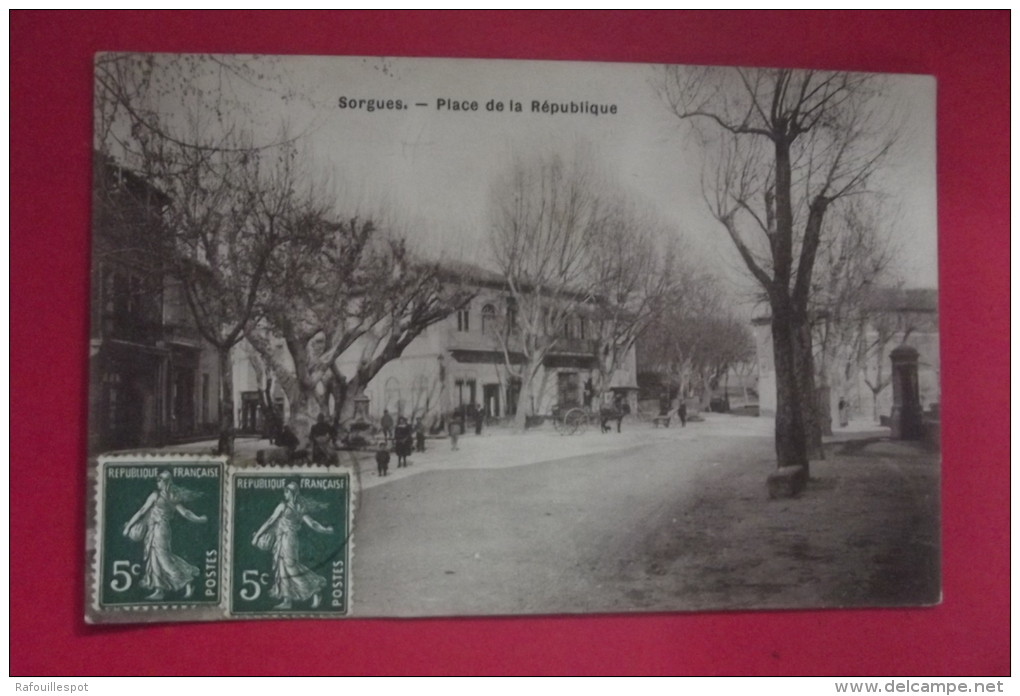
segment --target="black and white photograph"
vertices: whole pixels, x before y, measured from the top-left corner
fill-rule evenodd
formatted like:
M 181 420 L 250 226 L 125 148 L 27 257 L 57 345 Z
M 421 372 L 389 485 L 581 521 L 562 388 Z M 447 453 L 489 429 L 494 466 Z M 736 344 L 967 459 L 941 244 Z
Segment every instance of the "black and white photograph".
M 349 555 L 348 617 L 466 616 L 928 606 L 940 603 L 940 387 L 936 191 L 935 80 L 931 76 L 673 65 L 447 59 L 100 53 L 95 58 L 87 467 L 94 481 L 100 456 L 223 456 L 236 471 L 293 471 L 320 466 L 350 469 L 357 494 L 349 535 L 333 535 Z M 89 528 L 88 554 L 103 541 Z M 133 620 L 173 620 L 146 611 Z

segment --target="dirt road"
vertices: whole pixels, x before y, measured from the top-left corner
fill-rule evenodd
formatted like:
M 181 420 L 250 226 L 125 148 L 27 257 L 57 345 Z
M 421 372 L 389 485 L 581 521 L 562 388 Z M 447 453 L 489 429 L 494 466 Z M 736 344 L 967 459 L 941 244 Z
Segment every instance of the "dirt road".
M 682 430 L 638 432 L 629 448 L 513 467 L 432 470 L 365 488 L 361 497 L 355 530 L 353 610 L 359 616 L 608 612 L 876 605 L 931 602 L 938 597 L 938 468 L 931 458 L 912 448 L 880 442 L 857 448 L 834 447 L 829 460 L 814 466 L 811 486 L 798 500 L 768 500 L 763 482 L 775 463 L 769 437 L 735 437 L 709 425 Z

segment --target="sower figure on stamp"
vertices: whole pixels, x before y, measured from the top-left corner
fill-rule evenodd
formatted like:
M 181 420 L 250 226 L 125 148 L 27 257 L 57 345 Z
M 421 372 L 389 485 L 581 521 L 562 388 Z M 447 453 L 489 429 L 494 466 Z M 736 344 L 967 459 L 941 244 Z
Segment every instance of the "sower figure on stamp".
M 261 550 L 270 550 L 273 555 L 273 572 L 274 580 L 269 596 L 282 600 L 276 609 L 290 609 L 295 601 L 311 600 L 311 608 L 316 608 L 321 604 L 322 590 L 327 586 L 327 580 L 302 564 L 300 558 L 299 532 L 303 523 L 319 534 L 333 534 L 332 526 L 322 525 L 309 515 L 324 510 L 327 504 L 301 497 L 297 482 L 290 481 L 284 489 L 284 501 L 280 503 L 272 514 L 253 535 L 252 544 Z
M 149 495 L 146 501 L 124 526 L 123 535 L 134 541 L 143 541 L 143 555 L 145 563 L 145 573 L 141 581 L 141 587 L 154 590 L 148 599 L 161 600 L 168 591 L 184 590 L 183 598 L 190 598 L 194 590 L 193 581 L 200 573 L 199 569 L 173 553 L 171 547 L 171 522 L 175 512 L 194 524 L 207 522 L 207 516 L 196 514 L 184 507 L 184 503 L 196 499 L 199 494 L 174 485 L 169 471 L 163 470 L 158 473 L 156 481 L 157 490 Z
M 413 434 L 411 426 L 402 415 L 398 420 L 394 431 L 395 451 L 398 461 L 397 468 L 407 467 L 408 463 L 407 459 L 412 452 L 413 444 Z

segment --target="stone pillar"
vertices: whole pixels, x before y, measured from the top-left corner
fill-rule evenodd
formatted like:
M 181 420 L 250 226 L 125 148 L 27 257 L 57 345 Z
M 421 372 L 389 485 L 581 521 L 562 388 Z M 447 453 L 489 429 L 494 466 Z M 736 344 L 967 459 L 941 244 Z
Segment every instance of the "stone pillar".
M 890 421 L 892 439 L 919 440 L 922 436 L 922 413 L 919 395 L 918 372 L 918 350 L 904 344 L 894 349 L 890 355 L 892 370 L 893 402 Z

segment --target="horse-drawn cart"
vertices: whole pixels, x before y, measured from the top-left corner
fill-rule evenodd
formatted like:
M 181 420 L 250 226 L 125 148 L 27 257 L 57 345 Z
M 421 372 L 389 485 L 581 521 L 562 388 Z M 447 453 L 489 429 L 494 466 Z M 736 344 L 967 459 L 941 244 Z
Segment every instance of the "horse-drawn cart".
M 583 433 L 587 428 L 591 421 L 591 417 L 585 409 L 578 406 L 563 406 L 555 405 L 552 410 L 551 419 L 555 430 L 562 435 L 571 435 Z

